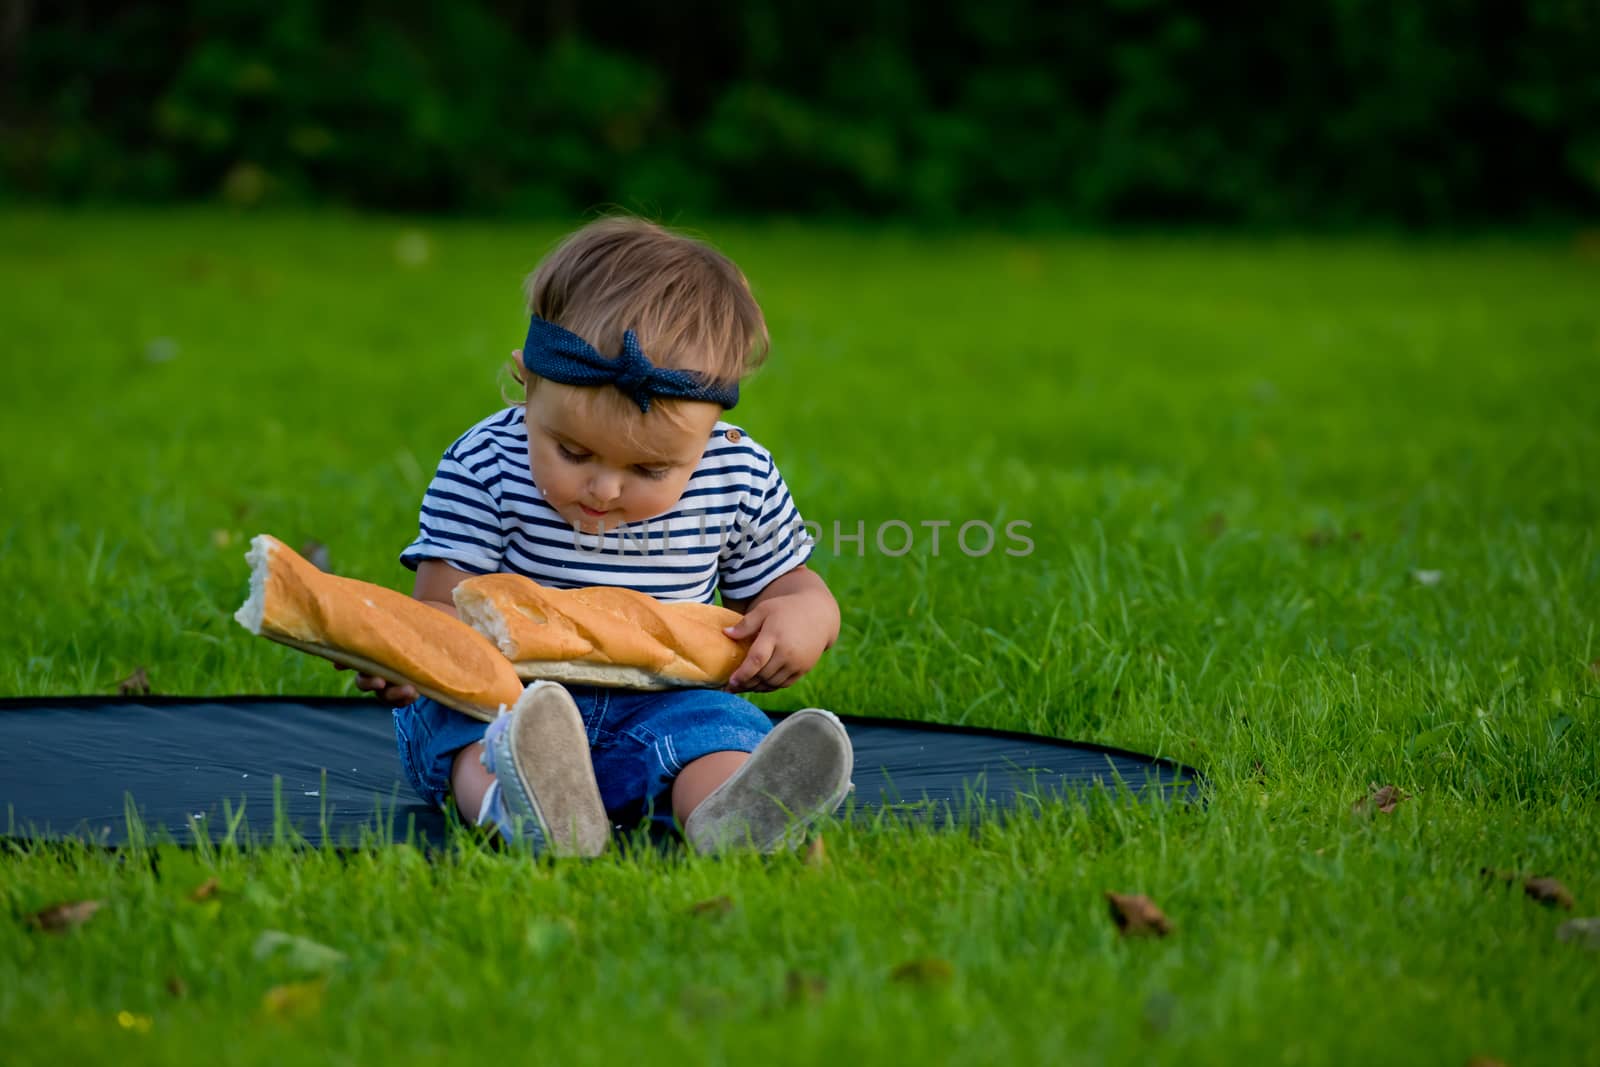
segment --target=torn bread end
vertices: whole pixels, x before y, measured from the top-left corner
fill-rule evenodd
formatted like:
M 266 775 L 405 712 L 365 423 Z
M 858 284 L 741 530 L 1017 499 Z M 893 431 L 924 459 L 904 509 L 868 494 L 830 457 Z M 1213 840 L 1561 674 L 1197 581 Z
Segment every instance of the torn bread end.
M 251 567 L 250 596 L 234 615 L 235 620 L 253 634 L 260 635 L 265 610 L 266 584 L 272 550 L 272 539 L 266 535 L 258 535 L 251 540 L 251 547 L 245 558 Z
M 514 652 L 515 648 L 506 622 L 489 597 L 465 589 L 457 584 L 452 598 L 457 608 L 459 618 L 487 637 L 509 658 Z

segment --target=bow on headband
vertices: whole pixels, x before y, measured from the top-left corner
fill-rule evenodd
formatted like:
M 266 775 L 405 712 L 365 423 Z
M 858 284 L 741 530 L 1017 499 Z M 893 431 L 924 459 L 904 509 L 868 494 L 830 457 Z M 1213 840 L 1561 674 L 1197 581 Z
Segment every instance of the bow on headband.
M 632 329 L 624 332 L 622 351 L 615 359 L 604 356 L 583 339 L 561 327 L 535 316 L 531 320 L 521 359 L 528 372 L 559 383 L 577 386 L 613 385 L 632 398 L 643 412 L 648 412 L 651 399 L 655 397 L 709 401 L 731 410 L 738 402 L 738 385 L 718 386 L 696 372 L 656 367 L 644 354 Z

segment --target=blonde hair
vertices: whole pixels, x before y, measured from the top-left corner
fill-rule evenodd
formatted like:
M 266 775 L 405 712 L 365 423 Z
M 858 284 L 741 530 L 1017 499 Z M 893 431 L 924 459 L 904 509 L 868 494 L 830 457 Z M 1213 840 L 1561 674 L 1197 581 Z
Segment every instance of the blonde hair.
M 598 220 L 567 236 L 526 279 L 524 290 L 530 313 L 580 336 L 607 357 L 621 352 L 624 331 L 633 330 L 645 355 L 658 367 L 696 371 L 718 385 L 734 385 L 761 365 L 769 352 L 770 340 L 764 317 L 744 275 L 730 259 L 707 244 L 641 218 L 612 215 Z M 524 390 L 532 388 L 538 379 L 513 359 L 507 369 Z M 605 389 L 604 407 L 622 410 L 634 403 L 619 390 Z

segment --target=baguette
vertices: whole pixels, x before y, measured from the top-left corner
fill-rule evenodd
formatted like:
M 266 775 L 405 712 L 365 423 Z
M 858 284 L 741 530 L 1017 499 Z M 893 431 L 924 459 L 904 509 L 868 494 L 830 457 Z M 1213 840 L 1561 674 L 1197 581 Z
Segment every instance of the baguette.
M 413 598 L 378 585 L 324 573 L 274 537 L 261 535 L 253 538 L 246 558 L 252 567 L 250 596 L 234 616 L 248 631 L 300 650 L 327 657 L 396 682 L 408 682 L 424 695 L 475 718 L 491 722 L 502 708 L 512 706 L 524 690 L 516 671 L 494 645 L 468 625 Z
M 565 590 L 547 588 L 522 575 L 502 573 L 469 578 L 456 585 L 452 594 L 461 619 L 493 642 L 513 664 L 521 680 L 546 679 L 569 683 L 646 690 L 723 686 L 748 652 L 749 641 L 737 642 L 721 632 L 742 618 L 738 612 L 711 604 L 659 602 L 644 593 L 627 588 L 593 587 Z

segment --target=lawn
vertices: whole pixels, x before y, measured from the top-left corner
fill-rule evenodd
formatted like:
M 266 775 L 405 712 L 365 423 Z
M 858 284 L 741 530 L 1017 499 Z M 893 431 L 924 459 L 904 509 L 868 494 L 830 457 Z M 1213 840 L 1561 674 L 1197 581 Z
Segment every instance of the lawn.
M 837 825 L 825 833 L 825 861 L 634 854 L 587 863 L 532 864 L 461 839 L 433 861 L 408 846 L 361 853 L 161 847 L 118 854 L 0 845 L 0 1055 L 7 1063 L 435 1061 L 450 1057 L 583 1062 L 1214 1062 L 1595 1063 L 1600 954 L 1556 937 L 1564 920 L 1600 913 L 1600 258 L 1593 241 L 1544 236 L 1412 240 L 946 234 L 773 223 L 707 227 L 747 271 L 768 314 L 775 345 L 733 419 L 776 453 L 803 513 L 825 531 L 815 563 L 843 604 L 844 637 L 808 679 L 761 702 L 1021 729 L 1139 749 L 1200 766 L 1211 782 L 1204 809 L 1074 805 L 971 834 Z M 561 227 L 336 216 L 14 213 L 0 215 L 0 611 L 0 695 L 106 693 L 141 666 L 158 694 L 354 693 L 348 674 L 245 633 L 230 617 L 246 593 L 245 543 L 255 532 L 326 543 L 336 571 L 410 590 L 398 559 L 439 452 L 499 401 L 499 368 L 525 328 L 518 285 Z M 1103 891 L 1148 894 L 1176 926 L 1165 940 L 1119 937 Z M 1031 552 L 966 555 L 952 535 L 965 522 L 1026 523 Z M 29 929 L 29 914 L 79 898 L 105 902 L 88 923 L 61 935 Z M 1545 907 L 1483 869 L 1560 879 L 1577 908 Z M 912 528 L 911 552 L 880 552 L 873 533 L 892 519 Z M 1376 784 L 1402 791 L 1390 812 L 1351 809 Z M 268 952 L 269 930 L 307 940 Z

